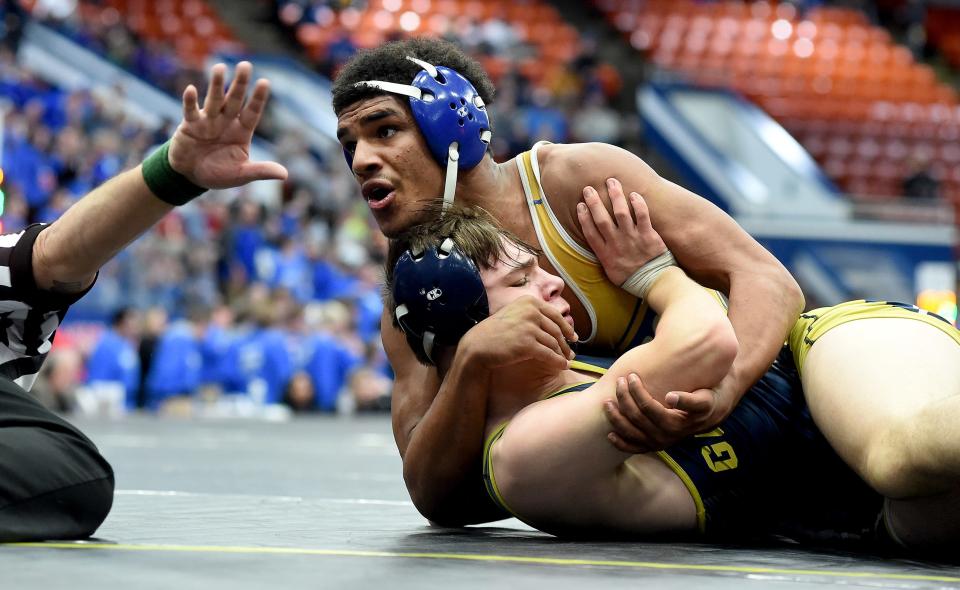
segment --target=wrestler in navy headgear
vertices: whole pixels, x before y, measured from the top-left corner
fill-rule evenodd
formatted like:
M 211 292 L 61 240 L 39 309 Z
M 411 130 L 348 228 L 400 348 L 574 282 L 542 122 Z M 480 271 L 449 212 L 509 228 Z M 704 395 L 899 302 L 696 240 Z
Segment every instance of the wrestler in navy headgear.
M 401 255 L 394 268 L 393 300 L 396 305 L 394 315 L 412 347 L 420 350 L 434 363 L 433 351 L 436 345 L 446 346 L 455 345 L 468 330 L 490 314 L 485 288 L 477 266 L 460 249 L 451 238 L 446 238 L 439 246 L 428 248 L 421 253 L 408 250 Z

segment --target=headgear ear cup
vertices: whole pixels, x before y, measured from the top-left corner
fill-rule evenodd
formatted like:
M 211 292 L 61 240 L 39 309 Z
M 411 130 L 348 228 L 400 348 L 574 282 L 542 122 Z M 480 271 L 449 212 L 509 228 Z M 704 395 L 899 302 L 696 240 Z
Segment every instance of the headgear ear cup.
M 411 346 L 419 349 L 432 360 L 432 350 L 435 345 L 455 345 L 468 330 L 490 314 L 485 288 L 476 265 L 456 246 L 452 239 L 447 238 L 441 245 L 428 249 L 417 257 L 409 250 L 401 255 L 394 268 L 393 298 L 397 306 L 394 313 Z
M 413 86 L 433 96 L 432 100 L 410 98 L 410 105 L 418 125 L 435 159 L 442 165 L 447 164 L 449 145 L 457 142 L 459 155 L 458 167 L 464 170 L 471 169 L 482 160 L 491 136 L 488 113 L 480 95 L 468 80 L 452 69 L 438 65 L 435 77 L 425 68 L 414 79 Z M 419 60 L 407 58 L 422 64 Z
M 376 88 L 408 97 L 415 122 L 423 135 L 435 160 L 447 169 L 444 192 L 445 209 L 452 203 L 458 169 L 468 170 L 480 163 L 492 138 L 487 110 L 483 100 L 471 82 L 454 70 L 443 66 L 435 66 L 419 59 L 407 56 L 408 60 L 415 62 L 423 68 L 415 77 L 411 85 L 406 85 L 376 80 L 362 81 L 355 84 Z M 352 157 L 345 152 L 346 159 L 352 168 Z

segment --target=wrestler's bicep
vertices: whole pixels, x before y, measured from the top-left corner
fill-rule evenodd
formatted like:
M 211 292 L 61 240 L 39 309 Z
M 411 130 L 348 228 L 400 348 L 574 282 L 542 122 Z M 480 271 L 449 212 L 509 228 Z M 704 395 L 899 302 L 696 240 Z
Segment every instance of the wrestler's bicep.
M 739 270 L 775 264 L 775 259 L 728 215 L 713 203 L 694 193 L 661 177 L 639 157 L 623 149 L 605 144 L 593 143 L 550 147 L 541 163 L 544 188 L 562 223 L 581 242 L 582 235 L 574 209 L 581 198 L 580 192 L 587 184 L 596 188 L 608 211 L 612 209 L 603 186 L 607 178 L 616 178 L 621 182 L 625 195 L 635 190 L 646 200 L 652 225 L 685 270 L 699 283 L 725 292 L 729 289 L 730 275 Z
M 612 388 L 598 383 L 583 391 L 578 391 L 538 402 L 524 409 L 513 418 L 492 450 L 494 476 L 511 508 L 510 501 L 518 503 L 517 510 L 550 510 L 551 505 L 558 510 L 567 506 L 571 494 L 595 494 L 610 482 L 617 468 L 628 455 L 617 450 L 606 438 L 610 429 L 602 410 L 603 402 L 613 395 Z

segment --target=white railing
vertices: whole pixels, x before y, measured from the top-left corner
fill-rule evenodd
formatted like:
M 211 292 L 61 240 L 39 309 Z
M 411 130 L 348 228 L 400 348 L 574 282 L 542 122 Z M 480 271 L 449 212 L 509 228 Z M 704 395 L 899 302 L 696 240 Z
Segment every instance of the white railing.
M 852 206 L 853 219 L 870 220 L 895 221 L 909 223 L 944 225 L 960 224 L 957 211 L 951 203 L 945 199 L 921 199 L 902 197 L 879 201 L 874 197 L 855 195 L 849 195 Z

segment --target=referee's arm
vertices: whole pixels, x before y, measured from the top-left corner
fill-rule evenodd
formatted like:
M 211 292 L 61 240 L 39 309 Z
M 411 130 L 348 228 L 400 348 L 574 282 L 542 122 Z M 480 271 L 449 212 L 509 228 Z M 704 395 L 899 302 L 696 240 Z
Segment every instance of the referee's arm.
M 170 211 L 174 204 L 184 203 L 209 188 L 225 188 L 241 186 L 256 180 L 284 180 L 287 175 L 285 168 L 276 162 L 254 162 L 249 160 L 251 141 L 269 95 L 269 83 L 262 79 L 257 81 L 249 98 L 245 98 L 252 73 L 252 64 L 241 61 L 235 68 L 233 80 L 226 91 L 226 66 L 217 63 L 211 70 L 210 84 L 202 109 L 199 104 L 198 91 L 192 84 L 183 93 L 184 117 L 166 148 L 147 159 L 147 175 L 154 180 L 148 187 L 143 165 L 122 173 L 95 189 L 66 211 L 64 215 L 39 235 L 33 250 L 34 277 L 39 288 L 64 293 L 78 293 L 90 286 L 101 266 Z
M 58 292 L 69 293 L 80 292 L 89 287 L 101 266 L 160 219 L 174 207 L 152 195 L 143 177 L 140 165 L 109 180 L 78 201 L 58 219 L 38 235 L 33 250 L 33 271 L 38 288 Z

